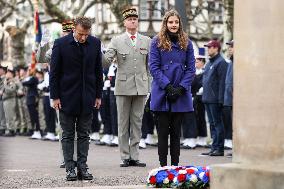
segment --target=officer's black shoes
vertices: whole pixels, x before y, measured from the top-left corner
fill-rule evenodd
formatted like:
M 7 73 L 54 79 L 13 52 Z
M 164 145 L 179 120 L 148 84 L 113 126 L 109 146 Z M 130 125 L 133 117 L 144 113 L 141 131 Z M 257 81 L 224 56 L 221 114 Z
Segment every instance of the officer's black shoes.
M 229 153 L 225 155 L 227 156 L 225 157 L 232 158 L 232 153 Z
M 210 154 L 210 156 L 224 156 L 224 151 L 215 150 L 215 151 Z
M 143 167 L 146 167 L 146 163 L 143 163 L 138 160 L 129 160 L 129 166 Z
M 64 161 L 60 164 L 60 168 L 65 168 L 65 162 Z
M 200 154 L 202 155 L 206 155 L 209 156 L 207 155 L 211 156 L 209 155 L 215 151 L 213 150 L 208 151 L 210 152 L 204 152 Z
M 14 130 L 10 130 L 3 136 L 8 137 L 12 137 L 16 136 L 16 135 Z
M 121 161 L 123 162 L 120 163 L 120 167 L 129 167 L 130 166 L 129 163 L 129 159 L 125 159 Z
M 83 168 L 85 169 L 78 169 L 78 180 L 92 180 L 93 179 L 93 175 L 87 171 L 87 168 Z
M 20 136 L 21 132 L 20 134 L 20 129 L 16 129 L 15 135 Z
M 74 169 L 69 169 L 68 171 L 67 169 L 66 180 L 69 181 L 76 181 L 77 179 L 78 178 Z
M 5 134 L 5 129 L 0 129 L 0 136 L 4 136 Z

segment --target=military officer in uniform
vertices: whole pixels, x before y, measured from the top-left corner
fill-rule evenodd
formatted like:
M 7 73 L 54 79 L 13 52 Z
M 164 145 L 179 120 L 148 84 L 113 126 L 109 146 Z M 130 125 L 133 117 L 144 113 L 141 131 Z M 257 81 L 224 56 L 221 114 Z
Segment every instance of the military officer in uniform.
M 5 135 L 6 136 L 15 136 L 16 127 L 15 126 L 16 115 L 15 114 L 17 105 L 16 98 L 17 94 L 23 95 L 22 87 L 21 83 L 17 80 L 15 78 L 15 71 L 11 66 L 10 68 L 8 67 L 5 80 L 4 81 L 3 94 L 2 96 L 3 104 L 5 115 L 6 120 L 7 128 Z
M 2 98 L 3 92 L 4 82 L 5 76 L 7 69 L 7 67 L 0 65 L 0 136 L 4 135 L 5 134 L 6 126 L 6 122 L 4 110 L 3 106 L 3 102 Z
M 106 53 L 105 55 L 110 64 L 116 57 L 118 68 L 117 66 L 116 84 L 115 91 L 118 114 L 118 136 L 121 160 L 122 160 L 120 166 L 123 167 L 134 166 L 145 167 L 147 164 L 139 162 L 139 154 L 138 149 L 141 136 L 141 131 L 142 119 L 145 101 L 150 87 L 149 73 L 147 65 L 147 59 L 149 48 L 150 38 L 137 33 L 138 27 L 138 15 L 135 8 L 128 8 L 123 11 L 124 25 L 126 29 L 126 32 L 119 36 L 112 38 Z
M 22 130 L 20 134 L 21 135 L 26 136 L 30 136 L 34 133 L 32 133 L 31 121 L 29 116 L 28 109 L 26 103 L 26 95 L 27 87 L 23 87 L 23 95 L 18 95 L 18 99 L 19 113 L 21 122 L 21 126 Z M 18 67 L 19 71 L 19 81 L 22 82 L 27 76 L 27 71 L 28 67 L 26 66 L 20 66 Z M 29 131 L 27 130 L 30 129 Z

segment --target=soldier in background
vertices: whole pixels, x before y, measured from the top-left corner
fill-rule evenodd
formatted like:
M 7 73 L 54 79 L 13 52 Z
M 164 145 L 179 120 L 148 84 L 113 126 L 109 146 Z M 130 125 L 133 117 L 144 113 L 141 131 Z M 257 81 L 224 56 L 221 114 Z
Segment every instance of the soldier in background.
M 15 114 L 14 112 L 15 116 L 15 123 L 14 121 L 15 129 L 15 133 L 16 135 L 20 135 L 20 132 L 22 128 L 21 125 L 22 127 L 22 122 L 19 109 L 19 103 L 18 101 L 19 97 L 23 95 L 23 94 L 21 95 L 17 95 L 16 98 L 16 103 Z M 13 68 L 14 74 L 15 72 L 14 76 L 14 80 L 17 80 L 15 81 L 20 82 L 19 79 L 19 77 L 18 66 L 17 66 Z
M 15 136 L 16 127 L 15 126 L 16 116 L 15 111 L 16 113 L 16 98 L 17 94 L 22 95 L 23 93 L 22 89 L 22 85 L 15 79 L 15 71 L 11 66 L 10 68 L 8 67 L 6 75 L 4 82 L 3 93 L 2 97 L 7 127 L 7 129 L 5 135 L 6 136 L 8 137 Z
M 49 72 L 48 67 L 50 66 L 46 63 L 47 64 L 43 64 L 44 78 L 43 82 L 42 82 L 37 86 L 40 91 L 42 91 L 43 95 L 42 97 L 43 101 L 43 109 L 45 121 L 46 128 L 45 126 L 45 132 L 47 133 L 43 138 L 44 140 L 48 140 L 55 141 L 56 139 L 55 135 L 56 121 L 56 111 L 50 106 L 50 102 L 49 83 Z
M 45 121 L 44 106 L 44 92 L 43 90 L 39 90 L 39 87 L 38 89 L 39 98 L 38 101 L 38 109 L 39 117 L 40 129 L 43 133 L 41 134 L 45 134 L 46 130 L 45 132 L 46 125 Z M 38 85 L 42 84 L 44 81 L 44 74 L 42 69 L 41 68 L 37 68 L 36 70 L 36 74 L 35 75 L 38 80 Z
M 31 121 L 31 122 L 33 133 L 31 137 L 31 139 L 41 139 L 42 135 L 41 135 L 39 119 L 38 110 L 38 99 L 39 97 L 37 89 L 38 80 L 35 76 L 35 70 L 33 69 L 29 69 L 28 72 L 29 77 L 25 78 L 22 82 L 23 85 L 27 87 L 26 103 L 27 105 Z
M 232 118 L 233 94 L 233 64 L 234 58 L 233 60 L 234 48 L 234 42 L 232 39 L 231 41 L 226 43 L 228 46 L 228 53 L 230 60 L 229 64 L 228 62 L 228 67 L 226 75 L 225 85 L 224 100 L 223 117 L 225 133 L 225 140 L 224 147 L 227 148 L 231 149 L 233 148 L 232 139 Z M 232 153 L 228 153 L 227 155 L 228 157 L 232 157 Z
M 20 135 L 25 136 L 30 136 L 34 133 L 32 133 L 31 122 L 26 103 L 26 96 L 27 88 L 25 87 L 23 87 L 23 95 L 18 95 L 18 106 L 20 115 L 21 125 L 22 130 L 21 131 Z M 27 76 L 27 71 L 28 67 L 26 66 L 20 66 L 18 67 L 19 75 L 19 81 L 22 82 Z
M 1 65 L 0 66 L 0 136 L 4 135 L 5 134 L 6 126 L 6 122 L 4 110 L 3 106 L 3 102 L 2 97 L 3 93 L 4 81 L 7 70 L 7 67 L 5 67 Z

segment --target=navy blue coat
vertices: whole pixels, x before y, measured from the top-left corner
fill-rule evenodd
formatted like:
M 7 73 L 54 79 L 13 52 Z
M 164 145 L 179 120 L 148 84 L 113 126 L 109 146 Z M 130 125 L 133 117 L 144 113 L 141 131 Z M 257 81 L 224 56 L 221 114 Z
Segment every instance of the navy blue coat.
M 233 62 L 232 62 L 228 64 L 227 74 L 226 75 L 225 86 L 224 101 L 224 105 L 227 106 L 232 106 L 233 94 Z
M 23 86 L 26 86 L 27 87 L 26 100 L 26 104 L 29 105 L 33 105 L 37 103 L 38 102 L 38 98 L 39 96 L 37 87 L 38 81 L 38 79 L 36 77 L 32 76 L 28 78 L 27 78 L 22 82 Z
M 195 60 L 193 47 L 192 42 L 188 39 L 188 45 L 186 50 L 182 50 L 178 43 L 172 43 L 172 51 L 163 50 L 158 47 L 158 37 L 154 37 L 151 42 L 150 52 L 149 59 L 149 66 L 152 77 L 153 75 L 153 80 L 151 90 L 151 96 L 150 109 L 153 111 L 169 111 L 169 103 L 166 97 L 166 91 L 165 89 L 168 84 L 171 84 L 175 87 L 182 86 L 186 90 L 184 94 L 178 98 L 175 102 L 171 104 L 171 112 L 188 112 L 193 111 L 193 107 L 191 89 L 191 84 L 194 78 L 195 74 Z
M 205 69 L 203 76 L 203 90 L 202 101 L 205 103 L 218 103 L 223 105 L 224 103 L 224 97 L 225 81 L 228 63 L 225 60 L 220 54 L 218 54 L 212 58 L 210 58 L 208 63 L 206 64 Z
M 89 36 L 84 44 L 79 44 L 74 40 L 73 33 L 58 39 L 55 40 L 52 52 L 50 70 L 50 99 L 60 99 L 63 112 L 69 115 L 76 115 L 92 113 L 96 98 L 101 98 L 102 89 L 103 83 L 101 45 L 100 40 L 92 36 Z

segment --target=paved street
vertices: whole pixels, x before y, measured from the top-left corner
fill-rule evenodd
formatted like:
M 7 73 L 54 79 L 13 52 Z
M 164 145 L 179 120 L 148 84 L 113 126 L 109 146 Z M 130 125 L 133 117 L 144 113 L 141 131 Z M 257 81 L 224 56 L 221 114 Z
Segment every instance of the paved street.
M 145 150 L 140 151 L 141 161 L 146 162 L 148 167 L 144 168 L 133 167 L 129 168 L 120 168 L 119 165 L 120 161 L 118 149 L 117 147 L 98 146 L 92 143 L 90 145 L 88 164 L 95 178 L 91 181 L 85 181 L 65 182 L 65 170 L 59 168 L 59 143 L 46 141 L 31 140 L 26 137 L 17 137 L 13 138 L 0 137 L 0 168 L 1 172 L 0 179 L 0 187 L 4 189 L 13 188 L 47 188 L 62 187 L 66 188 L 71 187 L 102 188 L 110 188 L 110 186 L 117 186 L 113 188 L 123 188 L 119 186 L 128 186 L 124 188 L 144 188 L 147 175 L 150 170 L 159 166 L 157 151 L 157 147 L 149 147 Z M 227 163 L 231 162 L 231 159 L 226 157 L 213 157 L 199 156 L 200 153 L 209 149 L 198 148 L 194 150 L 181 150 L 181 154 L 180 165 L 209 165 L 221 163 Z M 140 185 L 136 187 L 132 185 Z

